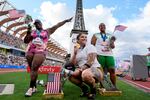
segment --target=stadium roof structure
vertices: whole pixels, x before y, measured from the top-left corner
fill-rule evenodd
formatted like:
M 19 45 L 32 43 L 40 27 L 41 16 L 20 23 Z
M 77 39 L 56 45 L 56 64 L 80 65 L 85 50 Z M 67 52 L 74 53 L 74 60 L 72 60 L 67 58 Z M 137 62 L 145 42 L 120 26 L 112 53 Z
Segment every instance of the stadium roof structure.
M 16 18 L 12 18 L 9 16 L 9 12 L 12 10 L 19 10 L 16 8 L 6 0 L 1 0 L 0 3 L 0 29 L 7 34 L 10 34 L 21 39 L 23 39 L 25 37 L 27 30 L 27 24 L 25 24 L 25 20 L 26 16 Z M 55 40 L 51 38 L 50 37 L 47 48 L 49 52 L 50 52 L 57 55 L 63 56 L 65 57 L 67 53 L 67 50 L 63 47 Z

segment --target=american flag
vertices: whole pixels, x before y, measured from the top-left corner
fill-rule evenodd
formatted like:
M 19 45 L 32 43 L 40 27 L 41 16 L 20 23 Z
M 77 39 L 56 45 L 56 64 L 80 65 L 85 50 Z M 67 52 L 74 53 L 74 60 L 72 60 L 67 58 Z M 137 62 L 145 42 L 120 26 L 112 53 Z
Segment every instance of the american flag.
M 23 17 L 25 14 L 25 10 L 17 10 L 13 9 L 15 10 L 10 10 L 9 13 L 9 17 L 12 18 L 16 18 Z
M 48 76 L 47 88 L 46 89 L 47 93 L 54 94 L 56 94 L 60 92 L 60 73 L 49 73 Z
M 127 27 L 122 25 L 117 25 L 115 28 L 115 32 L 116 30 L 120 31 L 124 31 Z

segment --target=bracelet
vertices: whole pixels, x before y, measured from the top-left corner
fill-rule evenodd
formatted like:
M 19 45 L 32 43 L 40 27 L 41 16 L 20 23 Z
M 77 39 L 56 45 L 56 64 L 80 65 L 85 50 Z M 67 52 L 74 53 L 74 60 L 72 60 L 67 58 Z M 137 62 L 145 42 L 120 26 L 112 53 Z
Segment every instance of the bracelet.
M 88 64 L 86 63 L 83 65 L 85 65 L 89 68 L 92 67 Z

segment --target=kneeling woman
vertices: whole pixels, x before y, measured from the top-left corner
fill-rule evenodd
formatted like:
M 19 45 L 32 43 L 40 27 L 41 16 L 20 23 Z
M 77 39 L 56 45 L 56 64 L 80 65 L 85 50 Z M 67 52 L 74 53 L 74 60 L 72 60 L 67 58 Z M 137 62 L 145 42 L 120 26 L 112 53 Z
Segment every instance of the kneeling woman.
M 86 96 L 87 96 L 89 100 L 90 99 L 94 100 L 94 99 L 96 95 L 96 81 L 101 81 L 103 78 L 103 74 L 100 69 L 100 65 L 97 60 L 97 55 L 96 48 L 92 45 L 91 44 L 87 45 L 87 35 L 82 33 L 80 33 L 77 37 L 77 42 L 80 46 L 79 49 L 76 45 L 74 48 L 74 54 L 71 61 L 74 65 L 78 66 L 71 76 L 69 78 L 70 81 L 81 88 L 82 92 L 81 97 Z M 88 89 L 87 84 L 90 88 L 90 91 L 88 91 Z

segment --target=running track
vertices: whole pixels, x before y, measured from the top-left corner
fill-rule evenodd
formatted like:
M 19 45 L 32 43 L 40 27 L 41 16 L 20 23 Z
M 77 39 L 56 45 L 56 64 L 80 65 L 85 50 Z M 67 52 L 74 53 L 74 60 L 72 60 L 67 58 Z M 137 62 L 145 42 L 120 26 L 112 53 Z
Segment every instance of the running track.
M 123 76 L 123 80 L 128 83 L 135 86 L 136 87 L 144 91 L 145 92 L 146 92 L 150 93 L 150 78 L 147 79 L 147 81 L 135 80 L 137 81 L 131 80 L 133 79 L 129 76 L 127 74 L 124 78 Z

